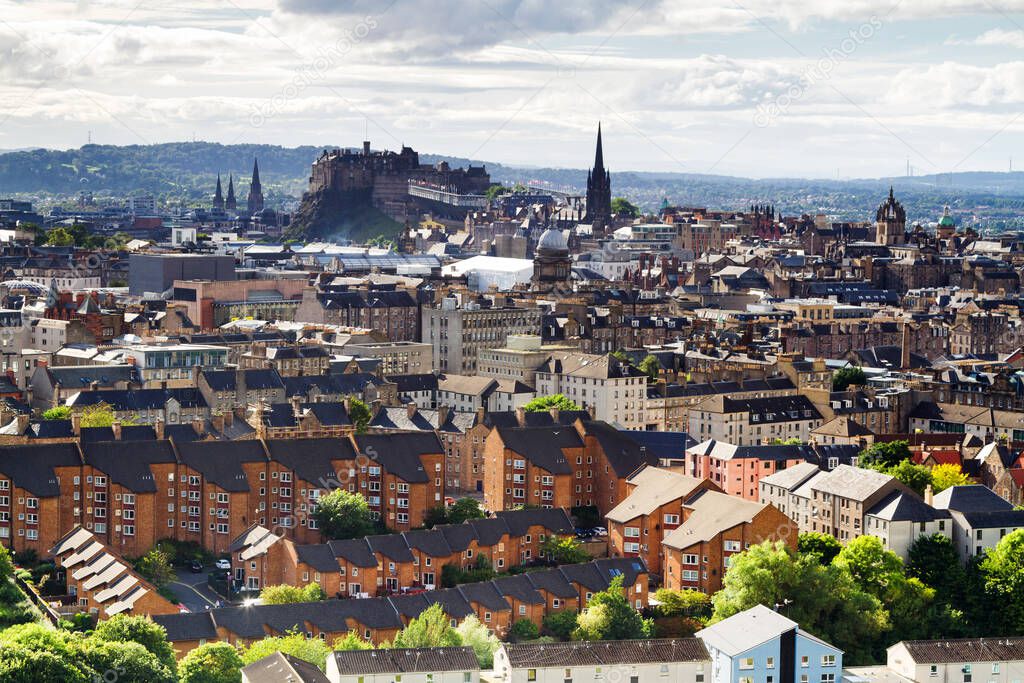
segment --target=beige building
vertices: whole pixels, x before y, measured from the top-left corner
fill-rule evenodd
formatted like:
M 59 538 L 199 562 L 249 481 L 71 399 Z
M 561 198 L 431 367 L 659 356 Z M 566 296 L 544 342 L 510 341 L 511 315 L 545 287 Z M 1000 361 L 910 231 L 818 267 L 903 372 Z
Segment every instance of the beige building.
M 626 429 L 644 429 L 644 408 L 647 390 L 647 376 L 632 366 L 608 354 L 602 355 L 584 354 L 576 352 L 555 352 L 536 372 L 536 388 L 538 397 L 562 394 L 584 409 L 590 411 L 596 419 L 619 425 Z
M 509 335 L 505 347 L 483 349 L 478 353 L 477 375 L 519 381 L 534 387 L 536 370 L 556 351 L 572 351 L 575 347 L 568 345 L 543 345 L 539 335 L 527 334 L 525 335 Z
M 344 348 L 345 353 L 360 357 L 381 359 L 380 374 L 385 376 L 428 373 L 432 371 L 433 365 L 433 348 L 431 344 L 407 341 L 349 343 Z
M 422 307 L 422 340 L 432 346 L 435 369 L 462 374 L 478 374 L 478 355 L 482 349 L 505 346 L 508 335 L 530 334 L 539 335 L 541 326 L 542 312 L 540 308 L 528 308 L 506 305 L 502 297 L 497 297 L 491 306 L 483 306 L 476 300 L 468 301 L 461 305 L 454 296 L 447 297 L 436 307 Z
M 765 444 L 778 440 L 798 439 L 803 442 L 809 441 L 812 430 L 823 424 L 822 416 L 812 402 L 805 396 L 801 395 L 760 398 L 732 398 L 720 395 L 707 398 L 691 409 L 688 432 L 696 441 L 717 440 L 741 446 Z

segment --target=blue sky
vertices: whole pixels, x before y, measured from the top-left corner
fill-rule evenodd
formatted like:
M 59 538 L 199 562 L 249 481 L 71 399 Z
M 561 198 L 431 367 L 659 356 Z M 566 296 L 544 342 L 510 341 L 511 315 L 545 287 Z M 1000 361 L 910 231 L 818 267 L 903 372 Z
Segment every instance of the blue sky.
M 131 145 L 181 140 L 358 146 L 366 130 L 375 147 L 413 146 L 419 150 L 524 165 L 579 167 L 589 164 L 597 120 L 604 122 L 607 164 L 614 170 L 676 171 L 754 176 L 869 177 L 902 174 L 909 160 L 916 174 L 971 170 L 1006 170 L 1017 151 L 1024 168 L 1024 0 L 991 3 L 984 0 L 748 0 L 733 2 L 570 0 L 434 0 L 181 0 L 176 2 L 0 0 L 0 148 L 75 147 L 87 141 Z

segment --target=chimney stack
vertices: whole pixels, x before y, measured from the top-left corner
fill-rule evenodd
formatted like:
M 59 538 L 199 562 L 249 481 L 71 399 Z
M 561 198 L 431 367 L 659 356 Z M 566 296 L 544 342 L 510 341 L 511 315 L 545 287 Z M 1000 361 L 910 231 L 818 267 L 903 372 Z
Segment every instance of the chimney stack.
M 516 421 L 519 426 L 525 426 L 526 422 L 525 411 L 523 407 L 519 407 L 515 409 Z
M 414 418 L 417 413 L 418 409 L 416 402 L 411 402 L 406 404 L 407 412 L 407 417 L 410 421 Z
M 165 437 L 165 423 L 162 417 L 158 417 L 154 424 L 154 430 L 156 434 L 156 438 L 159 440 L 163 440 Z
M 113 432 L 114 440 L 118 441 L 122 440 L 122 426 L 120 420 L 113 420 L 111 427 Z
M 924 493 L 924 501 L 927 505 L 931 506 L 933 505 L 934 497 L 933 488 L 931 484 L 927 484 Z
M 80 426 L 81 419 L 81 415 L 77 413 L 73 413 L 71 416 L 72 431 L 74 436 L 78 437 L 80 434 L 81 424 Z

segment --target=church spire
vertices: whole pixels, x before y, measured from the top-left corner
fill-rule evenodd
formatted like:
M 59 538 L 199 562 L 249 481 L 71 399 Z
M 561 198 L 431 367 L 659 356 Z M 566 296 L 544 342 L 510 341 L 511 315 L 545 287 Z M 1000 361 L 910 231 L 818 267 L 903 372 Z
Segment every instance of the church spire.
M 263 210 L 264 206 L 264 201 L 259 174 L 258 164 L 258 160 L 254 158 L 253 172 L 247 205 L 248 211 L 250 216 Z
M 232 211 L 236 210 L 237 204 L 233 184 L 233 174 L 229 174 L 229 184 L 225 204 L 225 208 Z
M 213 209 L 224 209 L 224 201 L 220 174 L 218 172 L 215 193 L 213 200 Z
M 594 175 L 604 175 L 603 151 L 601 127 L 601 123 L 599 121 L 597 136 L 594 167 Z

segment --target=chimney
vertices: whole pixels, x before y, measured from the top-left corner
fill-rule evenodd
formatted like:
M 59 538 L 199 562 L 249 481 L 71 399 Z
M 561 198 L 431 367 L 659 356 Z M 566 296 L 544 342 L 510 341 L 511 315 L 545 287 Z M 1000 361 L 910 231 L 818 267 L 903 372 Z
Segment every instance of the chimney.
M 523 407 L 519 407 L 515 409 L 516 421 L 519 426 L 525 426 L 526 422 L 525 411 Z
M 162 417 L 158 417 L 154 424 L 154 430 L 156 434 L 156 438 L 159 440 L 163 440 L 165 437 L 165 423 Z
M 73 413 L 71 416 L 72 430 L 74 436 L 80 436 L 80 429 L 81 415 L 77 413 Z
M 438 426 L 439 428 L 444 425 L 447 421 L 451 410 L 448 406 L 444 405 L 439 405 L 437 409 L 438 419 Z
M 931 484 L 927 484 L 924 493 L 924 501 L 927 505 L 932 506 L 934 498 L 933 488 Z
M 28 428 L 30 423 L 30 419 L 31 415 L 27 413 L 18 413 L 17 418 L 16 416 L 17 422 L 18 435 L 23 434 Z
M 417 412 L 418 408 L 415 402 L 411 402 L 406 405 L 407 409 L 407 416 L 410 420 L 414 418 Z
M 120 420 L 113 420 L 111 427 L 113 432 L 114 440 L 119 441 L 122 439 L 122 426 Z
M 205 425 L 203 419 L 199 417 L 194 417 L 191 423 L 194 431 L 198 436 L 202 436 L 205 432 Z
M 477 409 L 476 414 L 476 423 L 479 424 L 483 422 L 485 418 L 486 414 L 486 408 L 481 406 Z
M 552 406 L 549 410 L 552 420 L 553 424 L 559 424 L 560 411 L 557 406 Z
M 90 387 L 90 391 L 97 391 L 99 388 L 99 382 L 94 380 L 95 381 L 90 382 L 89 389 Z
M 298 419 L 301 415 L 301 409 L 302 397 L 299 395 L 295 395 L 289 398 L 294 416 Z

